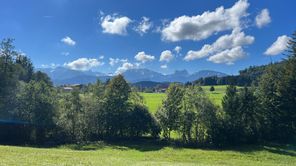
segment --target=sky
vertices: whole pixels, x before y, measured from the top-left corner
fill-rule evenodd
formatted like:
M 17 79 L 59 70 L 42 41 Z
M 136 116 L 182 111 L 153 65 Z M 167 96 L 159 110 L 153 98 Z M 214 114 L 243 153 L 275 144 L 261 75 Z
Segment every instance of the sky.
M 231 74 L 237 74 L 241 70 L 249 66 L 267 64 L 271 62 L 279 61 L 285 58 L 284 52 L 290 35 L 296 30 L 295 13 L 296 0 L 259 0 L 214 0 L 210 1 L 192 0 L 172 0 L 168 1 L 150 0 L 137 1 L 133 0 L 84 0 L 28 0 L 24 1 L 14 0 L 0 0 L 0 39 L 7 38 L 14 38 L 16 47 L 18 51 L 27 55 L 33 61 L 35 68 L 54 68 L 60 66 L 83 71 L 89 70 L 112 74 L 121 73 L 129 69 L 140 68 L 145 68 L 166 74 L 172 73 L 176 70 L 181 70 L 185 69 L 191 73 L 201 70 L 213 70 Z

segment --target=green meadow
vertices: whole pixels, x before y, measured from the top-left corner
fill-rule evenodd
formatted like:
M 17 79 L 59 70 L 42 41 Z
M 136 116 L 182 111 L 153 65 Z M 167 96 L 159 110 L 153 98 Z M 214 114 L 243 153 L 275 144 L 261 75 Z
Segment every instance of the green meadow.
M 144 98 L 144 100 L 150 112 L 154 113 L 157 111 L 158 107 L 160 107 L 163 100 L 165 99 L 166 95 L 165 93 L 140 93 Z M 228 86 L 224 85 L 217 85 L 219 86 L 214 86 L 215 89 L 216 90 L 211 92 L 210 89 L 211 86 L 202 86 L 203 89 L 213 103 L 218 106 L 221 106 L 223 97 L 225 95 L 226 87 Z
M 190 148 L 183 148 L 165 145 L 158 143 L 146 141 L 126 141 L 128 142 L 114 143 L 106 143 L 100 142 L 93 144 L 89 144 L 85 146 L 73 145 L 66 145 L 58 147 L 50 148 L 18 147 L 16 146 L 0 146 L 0 165 L 21 165 L 25 166 L 38 165 L 98 165 L 187 165 L 210 166 L 286 166 L 295 165 L 296 161 L 296 155 L 295 146 L 290 145 L 280 146 L 250 146 L 241 146 L 236 148 L 220 150 L 214 149 L 206 149 L 200 148 L 196 149 Z

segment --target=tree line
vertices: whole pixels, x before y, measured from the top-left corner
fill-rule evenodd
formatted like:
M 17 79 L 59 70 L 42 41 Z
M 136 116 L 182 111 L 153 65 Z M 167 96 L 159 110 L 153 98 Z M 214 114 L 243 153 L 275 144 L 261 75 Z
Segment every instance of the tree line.
M 192 82 L 187 82 L 186 85 L 193 85 L 191 84 L 204 86 L 207 85 L 227 85 L 246 86 L 250 86 L 254 84 L 254 85 L 258 86 L 258 84 L 262 75 L 267 71 L 270 66 L 276 67 L 275 66 L 282 68 L 280 67 L 285 64 L 282 62 L 275 62 L 277 63 L 272 63 L 267 65 L 255 66 L 251 66 L 243 70 L 240 70 L 238 75 L 232 75 L 221 77 L 213 76 L 209 77 L 201 78 Z
M 280 65 L 270 64 L 255 85 L 238 88 L 232 84 L 228 86 L 221 107 L 214 105 L 200 86 L 195 84 L 185 85 L 172 83 L 167 90 L 167 95 L 155 115 L 149 112 L 142 97 L 125 80 L 121 74 L 104 83 L 99 81 L 88 86 L 86 90 L 75 89 L 69 93 L 59 91 L 52 83 L 49 77 L 44 73 L 35 71 L 29 58 L 15 50 L 12 39 L 5 39 L 1 42 L 0 61 L 0 129 L 1 138 L 12 142 L 14 136 L 6 133 L 17 133 L 22 136 L 20 141 L 32 143 L 44 143 L 48 142 L 61 143 L 77 143 L 109 138 L 138 137 L 147 136 L 157 138 L 161 136 L 170 141 L 174 135 L 179 135 L 182 142 L 186 144 L 209 145 L 219 146 L 267 141 L 287 142 L 295 139 L 296 131 L 296 32 L 289 42 L 288 56 Z

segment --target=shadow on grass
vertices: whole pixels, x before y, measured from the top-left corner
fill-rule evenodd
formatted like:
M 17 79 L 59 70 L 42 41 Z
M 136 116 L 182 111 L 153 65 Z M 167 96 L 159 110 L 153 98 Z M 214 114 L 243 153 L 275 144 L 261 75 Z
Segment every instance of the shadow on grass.
M 135 150 L 142 152 L 158 151 L 166 147 L 172 148 L 176 150 L 181 149 L 198 149 L 210 151 L 232 151 L 242 153 L 253 153 L 261 151 L 267 151 L 275 154 L 296 157 L 296 144 L 278 144 L 272 143 L 260 144 L 231 146 L 220 148 L 210 146 L 192 145 L 185 145 L 178 141 L 167 141 L 162 139 L 158 139 L 148 138 L 145 137 L 143 138 L 116 139 L 103 140 L 105 141 L 88 142 L 81 144 L 70 144 L 50 146 L 23 145 L 12 145 L 22 147 L 41 148 L 49 148 L 68 149 L 80 151 L 92 151 L 106 149 L 106 148 L 120 150 L 120 151 Z
M 262 147 L 265 148 L 263 149 L 269 152 L 281 155 L 291 156 L 292 157 L 296 157 L 296 146 L 294 145 L 289 144 L 287 145 L 282 145 L 270 146 L 266 146 Z

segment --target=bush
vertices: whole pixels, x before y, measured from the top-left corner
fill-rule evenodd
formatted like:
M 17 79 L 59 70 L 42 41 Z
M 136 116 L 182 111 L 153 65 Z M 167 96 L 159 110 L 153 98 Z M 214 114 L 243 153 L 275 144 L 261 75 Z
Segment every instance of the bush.
M 160 132 L 160 128 L 157 122 L 154 117 L 148 110 L 146 107 L 138 104 L 137 104 L 133 106 L 130 112 L 127 120 L 129 123 L 128 132 L 130 136 L 140 136 L 149 134 L 155 137 L 158 136 Z
M 214 86 L 211 86 L 210 89 L 210 91 L 215 91 L 215 90 Z

